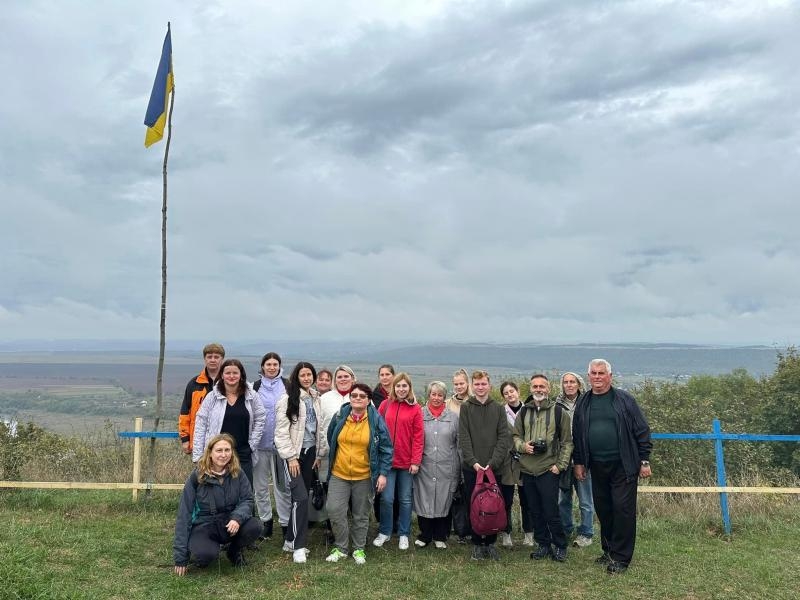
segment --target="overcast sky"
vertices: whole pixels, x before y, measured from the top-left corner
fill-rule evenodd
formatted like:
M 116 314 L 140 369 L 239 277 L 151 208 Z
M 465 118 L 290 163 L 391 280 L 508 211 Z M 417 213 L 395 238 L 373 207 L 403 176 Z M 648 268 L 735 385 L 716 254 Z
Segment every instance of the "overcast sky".
M 0 294 L 0 339 L 159 339 L 162 142 L 145 150 L 143 119 L 169 19 L 172 26 L 176 94 L 169 166 L 168 339 L 349 339 L 512 342 L 665 342 L 784 345 L 800 341 L 800 193 L 800 6 L 788 1 L 431 2 L 426 0 L 119 2 L 4 1 L 0 27 L 0 181 L 4 240 Z

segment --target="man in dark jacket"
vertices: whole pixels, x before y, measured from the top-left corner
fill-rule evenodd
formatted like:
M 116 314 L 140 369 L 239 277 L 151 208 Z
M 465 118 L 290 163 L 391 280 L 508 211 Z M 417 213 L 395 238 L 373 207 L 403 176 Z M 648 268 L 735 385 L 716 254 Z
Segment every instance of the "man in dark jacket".
M 476 484 L 478 471 L 485 471 L 490 468 L 499 475 L 510 458 L 511 438 L 504 408 L 490 398 L 491 385 L 488 373 L 480 370 L 472 373 L 472 384 L 474 393 L 461 407 L 459 421 L 459 447 L 462 457 L 462 469 L 464 478 L 466 497 L 470 499 Z M 497 535 L 478 535 L 473 532 L 472 538 L 473 548 L 471 557 L 475 560 L 491 559 L 499 561 L 499 554 L 495 546 Z
M 593 495 L 596 513 L 600 522 L 603 554 L 595 561 L 605 566 L 609 574 L 624 573 L 632 559 L 636 533 L 636 509 L 638 477 L 647 478 L 652 474 L 649 459 L 652 448 L 649 425 L 632 395 L 611 385 L 612 372 L 610 363 L 602 358 L 590 361 L 588 373 L 591 389 L 580 398 L 575 409 L 573 428 L 574 454 L 574 475 L 581 482 L 587 475 L 587 468 L 591 470 Z

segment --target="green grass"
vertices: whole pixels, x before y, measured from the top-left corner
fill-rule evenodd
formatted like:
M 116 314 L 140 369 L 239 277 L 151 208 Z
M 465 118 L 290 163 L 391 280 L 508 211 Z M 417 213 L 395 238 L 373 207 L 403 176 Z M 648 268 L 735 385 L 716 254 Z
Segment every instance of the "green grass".
M 495 598 L 603 598 L 795 598 L 798 590 L 796 570 L 800 560 L 800 507 L 796 501 L 764 500 L 733 506 L 734 534 L 729 538 L 722 535 L 712 501 L 704 509 L 643 498 L 635 558 L 630 570 L 625 575 L 610 577 L 592 562 L 600 552 L 597 543 L 584 550 L 571 550 L 567 563 L 533 562 L 520 544 L 505 552 L 500 563 L 470 561 L 468 547 L 451 544 L 447 550 L 415 549 L 400 553 L 393 538 L 384 549 L 367 548 L 367 565 L 358 568 L 351 560 L 336 564 L 325 563 L 324 537 L 319 529 L 311 531 L 311 555 L 306 565 L 294 565 L 275 538 L 256 553 L 249 553 L 250 567 L 235 571 L 224 558 L 204 571 L 195 570 L 182 579 L 172 575 L 171 550 L 177 494 L 159 493 L 149 502 L 132 503 L 128 492 L 22 491 L 0 492 L 0 598 L 120 598 L 279 598 L 283 599 L 392 598 Z

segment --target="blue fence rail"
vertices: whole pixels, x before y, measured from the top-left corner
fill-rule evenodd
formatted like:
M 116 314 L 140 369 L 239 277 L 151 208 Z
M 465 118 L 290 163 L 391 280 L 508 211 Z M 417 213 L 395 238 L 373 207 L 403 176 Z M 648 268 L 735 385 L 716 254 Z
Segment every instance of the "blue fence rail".
M 781 435 L 759 434 L 723 433 L 720 420 L 715 418 L 712 423 L 712 433 L 652 433 L 653 440 L 711 440 L 715 442 L 715 449 L 717 484 L 719 488 L 728 488 L 725 467 L 723 441 L 765 442 L 800 442 L 800 435 Z M 144 432 L 128 431 L 119 433 L 119 437 L 130 438 L 178 438 L 178 432 Z M 720 506 L 723 524 L 726 534 L 730 535 L 732 530 L 727 492 L 719 491 Z
M 654 440 L 713 440 L 715 444 L 715 450 L 717 483 L 718 487 L 727 487 L 727 480 L 725 467 L 723 441 L 775 442 L 800 442 L 800 435 L 780 435 L 756 434 L 724 433 L 719 419 L 714 419 L 712 425 L 712 433 L 655 433 L 651 435 Z M 732 530 L 728 501 L 728 494 L 720 491 L 719 498 L 723 523 L 726 534 L 730 535 Z

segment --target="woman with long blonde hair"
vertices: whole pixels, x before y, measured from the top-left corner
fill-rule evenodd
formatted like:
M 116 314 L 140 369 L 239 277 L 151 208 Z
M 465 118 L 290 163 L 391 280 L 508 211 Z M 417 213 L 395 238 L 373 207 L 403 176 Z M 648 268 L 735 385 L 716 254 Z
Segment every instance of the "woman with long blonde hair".
M 228 544 L 227 557 L 234 566 L 240 567 L 246 565 L 242 550 L 254 541 L 261 532 L 261 523 L 253 515 L 253 499 L 252 488 L 242 469 L 235 450 L 235 439 L 226 432 L 214 436 L 210 439 L 184 487 L 177 515 L 173 548 L 175 572 L 179 577 L 186 574 L 190 557 L 194 556 L 194 563 L 200 568 L 207 566 L 218 556 L 221 545 Z
M 413 480 L 418 471 L 422 460 L 424 439 L 424 430 L 422 410 L 414 395 L 410 375 L 400 372 L 393 378 L 389 399 L 380 405 L 379 414 L 384 417 L 394 450 L 391 469 L 387 478 L 387 484 L 381 495 L 379 532 L 372 544 L 380 548 L 390 538 L 393 530 L 393 504 L 396 495 L 399 502 L 399 512 L 397 520 L 397 529 L 399 536 L 399 550 L 409 549 L 409 542 L 413 496 Z

